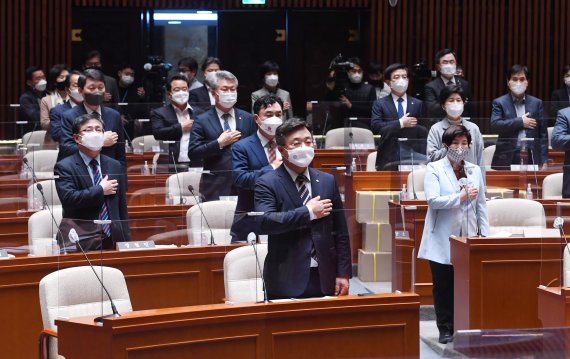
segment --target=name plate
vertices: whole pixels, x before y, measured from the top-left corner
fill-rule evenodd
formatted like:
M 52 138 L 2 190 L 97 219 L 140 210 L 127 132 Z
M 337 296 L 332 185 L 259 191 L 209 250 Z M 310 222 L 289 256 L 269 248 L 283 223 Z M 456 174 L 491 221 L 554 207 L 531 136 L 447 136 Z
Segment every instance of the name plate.
M 10 257 L 8 253 L 5 249 L 1 249 L 0 252 L 0 260 L 5 259 L 9 259 Z
M 528 164 L 530 165 L 511 165 L 511 171 L 538 171 L 539 169 L 537 164 L 532 165 Z
M 425 165 L 399 165 L 398 168 L 399 171 L 408 171 L 417 170 L 423 168 L 425 168 Z
M 154 241 L 132 241 L 130 242 L 118 242 L 116 243 L 116 247 L 117 251 L 126 251 L 143 250 L 152 249 L 156 248 L 155 245 Z

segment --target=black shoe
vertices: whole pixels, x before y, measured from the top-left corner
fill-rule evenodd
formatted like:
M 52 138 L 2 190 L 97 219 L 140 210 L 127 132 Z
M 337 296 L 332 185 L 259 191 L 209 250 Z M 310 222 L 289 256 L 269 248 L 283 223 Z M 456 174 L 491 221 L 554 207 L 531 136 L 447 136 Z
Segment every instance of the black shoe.
M 453 342 L 453 334 L 450 332 L 444 331 L 446 332 L 441 332 L 439 336 L 439 343 L 444 344 L 450 343 Z

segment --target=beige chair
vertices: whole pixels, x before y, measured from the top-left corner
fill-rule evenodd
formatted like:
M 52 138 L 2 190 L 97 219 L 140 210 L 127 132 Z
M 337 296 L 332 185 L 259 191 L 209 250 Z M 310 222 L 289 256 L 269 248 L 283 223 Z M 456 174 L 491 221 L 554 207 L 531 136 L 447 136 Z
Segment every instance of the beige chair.
M 367 129 L 346 127 L 348 128 L 339 128 L 330 130 L 326 133 L 325 140 L 325 148 L 341 148 L 350 147 L 354 145 L 359 148 L 374 148 L 374 139 L 372 131 Z M 350 135 L 352 132 L 352 140 Z
M 188 241 L 190 245 L 205 245 L 209 243 L 210 239 L 210 228 L 216 244 L 230 244 L 231 240 L 230 229 L 233 222 L 236 205 L 236 201 L 227 201 L 220 200 L 205 202 L 201 204 L 204 216 L 200 212 L 199 206 L 192 206 L 187 212 L 187 225 Z
M 22 146 L 28 149 L 26 151 L 33 151 L 40 150 L 44 147 L 46 131 L 44 130 L 37 130 L 39 131 L 34 131 L 26 133 L 22 137 Z
M 542 195 L 543 199 L 561 199 L 562 197 L 563 173 L 556 173 L 547 176 L 544 178 L 542 186 Z
M 144 135 L 146 136 L 141 136 L 133 138 L 132 143 L 133 152 L 153 152 L 158 146 L 160 149 L 160 142 L 155 139 L 153 135 Z
M 166 192 L 168 197 L 172 202 L 171 204 L 179 204 L 181 199 L 183 204 L 196 204 L 196 200 L 200 201 L 200 195 L 198 191 L 202 173 L 200 172 L 183 172 L 169 176 L 166 182 Z M 187 187 L 193 185 L 195 198 Z
M 47 203 L 50 207 L 56 205 L 62 205 L 57 192 L 55 185 L 55 180 L 44 180 L 37 183 L 41 184 L 45 199 Z M 40 192 L 37 187 L 37 184 L 31 184 L 27 190 L 28 205 L 28 209 L 36 210 L 37 209 L 44 209 L 44 201 L 42 196 Z
M 506 231 L 516 235 L 523 234 L 524 227 L 539 228 L 546 228 L 546 221 L 544 208 L 540 202 L 524 199 L 518 199 L 496 199 L 487 202 L 487 209 L 491 235 L 501 231 Z
M 55 224 L 51 214 L 47 209 L 39 211 L 31 215 L 28 221 L 28 242 L 30 254 L 38 256 L 51 254 L 47 248 L 51 248 L 52 242 L 60 224 L 62 219 L 62 208 L 59 204 L 55 206 L 51 207 L 55 220 Z
M 26 158 L 30 167 L 34 169 L 37 179 L 49 179 L 53 178 L 54 174 L 54 166 L 57 160 L 58 150 L 36 150 L 38 151 L 29 152 L 23 157 Z M 32 178 L 31 173 L 28 173 L 28 178 Z
M 566 245 L 564 249 L 563 260 L 563 286 L 565 287 L 569 287 L 570 285 L 570 245 Z
M 491 169 L 492 160 L 496 149 L 496 145 L 490 145 L 492 146 L 487 146 L 483 151 L 483 163 L 484 167 L 487 171 Z
M 257 262 L 255 252 L 253 247 L 249 245 L 234 249 L 227 253 L 224 259 L 224 277 L 225 295 L 227 300 L 233 302 L 248 302 L 263 301 L 264 297 L 263 292 L 263 282 L 260 273 L 263 272 L 265 258 L 267 254 L 267 244 L 257 244 L 256 249 L 259 262 Z
M 548 148 L 551 149 L 552 149 L 551 142 L 552 135 L 554 127 L 549 127 L 547 128 L 548 144 Z
M 366 171 L 376 171 L 376 166 L 375 168 L 377 156 L 377 151 L 373 151 L 375 152 L 371 152 L 367 157 L 366 166 Z
M 103 292 L 100 284 L 92 270 L 89 266 L 79 266 L 60 270 L 49 274 L 40 281 L 39 288 L 40 304 L 44 330 L 41 335 L 40 342 L 41 355 L 44 354 L 46 358 L 64 358 L 57 354 L 57 329 L 54 323 L 55 319 L 82 316 L 97 316 L 111 314 L 111 307 L 107 295 Z M 123 273 L 116 268 L 94 266 L 96 274 L 104 283 L 119 313 L 125 313 L 133 311 L 127 287 Z
M 407 190 L 409 199 L 414 199 L 414 190 L 418 199 L 426 199 L 424 189 L 424 182 L 426 170 L 425 166 L 422 168 L 417 168 L 412 171 L 408 174 L 407 183 Z M 413 175 L 413 181 L 411 180 Z

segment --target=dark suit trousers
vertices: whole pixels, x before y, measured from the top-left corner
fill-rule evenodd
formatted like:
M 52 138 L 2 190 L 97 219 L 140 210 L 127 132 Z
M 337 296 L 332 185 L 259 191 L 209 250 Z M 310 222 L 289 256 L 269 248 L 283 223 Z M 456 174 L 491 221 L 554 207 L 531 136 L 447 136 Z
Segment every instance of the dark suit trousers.
M 440 333 L 445 332 L 449 332 L 453 333 L 454 307 L 454 270 L 452 265 L 446 265 L 431 261 L 429 261 L 432 277 L 433 286 L 432 290 L 436 319 L 436 323 Z
M 307 286 L 305 290 L 299 297 L 300 298 L 323 297 L 324 295 L 321 289 L 318 267 L 310 267 L 310 273 L 309 280 Z

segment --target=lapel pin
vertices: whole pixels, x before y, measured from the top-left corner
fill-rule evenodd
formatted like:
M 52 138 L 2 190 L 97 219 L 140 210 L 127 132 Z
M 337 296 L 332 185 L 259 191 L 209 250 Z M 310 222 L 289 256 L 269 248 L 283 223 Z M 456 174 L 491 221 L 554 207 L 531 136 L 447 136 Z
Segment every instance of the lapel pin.
M 319 181 L 320 180 L 316 179 L 316 182 L 319 183 Z

